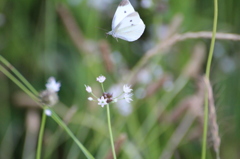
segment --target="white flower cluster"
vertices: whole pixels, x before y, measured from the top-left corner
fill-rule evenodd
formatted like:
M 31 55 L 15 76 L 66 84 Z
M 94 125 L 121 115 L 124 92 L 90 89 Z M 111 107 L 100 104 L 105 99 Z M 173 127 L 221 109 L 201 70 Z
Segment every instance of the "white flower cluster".
M 98 98 L 97 96 L 93 94 L 92 89 L 90 86 L 85 85 L 86 91 L 91 94 L 92 94 L 93 97 L 88 97 L 88 100 L 91 101 L 97 101 L 99 106 L 103 107 L 109 103 L 115 103 L 119 101 L 117 100 L 125 99 L 125 101 L 129 103 L 134 100 L 132 100 L 132 95 L 134 95 L 130 92 L 132 92 L 131 86 L 127 85 L 125 85 L 123 86 L 123 90 L 122 94 L 121 94 L 118 96 L 114 98 L 112 95 L 112 94 L 104 92 L 102 96 Z M 102 84 L 106 79 L 106 77 L 105 77 L 101 75 L 102 76 L 97 77 L 97 81 Z
M 47 90 L 54 92 L 58 92 L 59 91 L 61 86 L 60 82 L 56 82 L 56 79 L 54 77 L 50 77 L 48 80 L 48 81 L 46 85 Z
M 50 77 L 47 82 L 45 86 L 46 86 L 46 90 L 42 91 L 40 94 L 40 98 L 42 103 L 48 105 L 48 106 L 52 106 L 56 104 L 58 101 L 58 96 L 57 94 L 60 89 L 61 85 L 59 82 L 58 83 L 54 77 Z M 47 114 L 48 115 L 50 114 L 49 110 L 44 112 Z

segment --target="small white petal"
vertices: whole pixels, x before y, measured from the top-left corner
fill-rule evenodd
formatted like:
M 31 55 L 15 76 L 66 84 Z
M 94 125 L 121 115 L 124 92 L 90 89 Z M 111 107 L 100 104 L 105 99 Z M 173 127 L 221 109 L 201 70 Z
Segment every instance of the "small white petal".
M 129 102 L 133 101 L 131 97 L 133 94 L 130 94 L 126 93 L 125 95 L 124 93 L 124 99 L 127 101 L 125 102 L 131 103 Z
M 61 85 L 58 81 L 57 83 L 54 77 L 50 77 L 48 80 L 47 84 L 46 85 L 47 90 L 54 92 L 58 92 L 60 89 Z
M 47 116 L 51 116 L 52 114 L 51 110 L 47 109 L 46 108 L 45 113 Z
M 100 98 L 98 98 L 98 105 L 101 105 L 101 107 L 104 107 L 104 105 L 107 105 L 107 98 L 106 100 L 103 96 Z
M 123 89 L 124 93 L 130 93 L 132 91 L 131 86 L 125 85 L 124 84 Z
M 94 99 L 92 97 L 88 97 L 88 100 L 91 101 Z
M 118 99 L 117 98 L 113 100 L 113 103 L 117 103 L 118 101 Z
M 90 86 L 85 85 L 86 89 L 87 92 L 90 93 L 92 92 L 92 90 Z
M 101 75 L 102 76 L 97 77 L 97 79 L 96 80 L 101 83 L 103 83 L 106 79 L 106 77 Z

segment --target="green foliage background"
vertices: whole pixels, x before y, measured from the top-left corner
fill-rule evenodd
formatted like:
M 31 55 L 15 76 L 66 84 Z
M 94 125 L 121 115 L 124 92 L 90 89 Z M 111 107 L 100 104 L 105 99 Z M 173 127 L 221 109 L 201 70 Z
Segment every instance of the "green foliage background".
M 107 154 L 111 151 L 110 146 L 105 109 L 87 100 L 88 95 L 83 84 L 91 86 L 96 94 L 101 95 L 100 85 L 94 79 L 101 74 L 107 77 L 105 89 L 109 89 L 115 84 L 130 83 L 127 77 L 131 74 L 148 50 L 166 41 L 166 34 L 173 30 L 172 35 L 190 32 L 211 31 L 213 20 L 213 2 L 206 0 L 153 0 L 151 8 L 143 8 L 140 1 L 131 1 L 146 25 L 145 34 L 138 40 L 131 43 L 121 40 L 116 41 L 113 37 L 107 37 L 102 29 L 110 30 L 112 18 L 119 1 L 62 0 L 33 0 L 0 0 L 0 54 L 22 73 L 35 88 L 40 91 L 45 89 L 45 83 L 50 76 L 54 76 L 62 85 L 59 94 L 60 102 L 53 109 L 67 122 L 69 127 L 90 152 L 97 158 L 106 158 Z M 185 112 L 181 113 L 175 121 L 171 120 L 180 103 L 198 91 L 196 79 L 204 75 L 206 58 L 200 67 L 196 77 L 186 77 L 185 68 L 193 60 L 192 55 L 196 47 L 200 47 L 206 55 L 209 49 L 210 40 L 205 38 L 189 39 L 174 44 L 167 49 L 159 50 L 157 55 L 150 59 L 140 70 L 141 76 L 133 76 L 136 81 L 133 85 L 134 93 L 134 100 L 131 104 L 133 110 L 131 114 L 125 116 L 120 113 L 115 104 L 111 105 L 113 133 L 116 140 L 123 135 L 124 140 L 119 149 L 119 158 L 143 158 L 152 159 L 159 158 L 171 143 L 170 138 L 181 124 L 186 116 Z M 223 159 L 235 159 L 240 158 L 239 152 L 240 142 L 240 109 L 239 105 L 240 89 L 239 41 L 217 39 L 215 47 L 211 76 L 221 142 L 220 154 Z M 41 114 L 42 110 L 30 101 L 14 83 L 0 72 L 0 158 L 6 159 L 15 158 L 34 158 Z M 59 158 L 67 158 L 72 159 L 85 157 L 75 144 L 67 135 L 52 119 L 48 118 L 45 132 L 43 150 L 43 158 L 50 159 Z M 202 126 L 198 120 L 194 120 L 193 124 L 189 127 L 177 148 L 173 150 L 172 158 L 197 159 L 201 157 L 201 148 Z M 218 32 L 239 34 L 240 30 L 239 10 L 240 0 L 221 0 L 219 4 Z M 76 30 L 69 30 L 63 22 L 63 18 L 60 13 L 67 10 L 77 25 L 77 31 L 82 33 L 81 47 L 77 47 L 68 32 L 72 32 L 77 35 Z M 112 60 L 112 71 L 108 71 L 105 66 L 106 62 L 100 47 L 106 44 L 111 53 L 106 55 Z M 149 96 L 143 96 L 150 89 L 150 85 L 155 83 L 166 76 L 165 84 L 160 86 Z M 208 159 L 216 157 L 209 141 Z M 160 66 L 162 73 L 156 73 Z M 161 107 L 167 108 L 161 113 Z M 140 82 L 148 78 L 147 82 Z M 65 20 L 70 18 L 65 16 Z M 174 25 L 179 21 L 179 25 Z

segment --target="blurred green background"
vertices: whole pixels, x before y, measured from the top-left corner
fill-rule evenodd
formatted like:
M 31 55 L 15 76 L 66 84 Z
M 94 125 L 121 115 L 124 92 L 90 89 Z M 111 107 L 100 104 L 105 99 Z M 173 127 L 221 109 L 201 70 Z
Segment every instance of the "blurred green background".
M 112 18 L 120 0 L 24 0 L 0 0 L 0 54 L 4 57 L 39 91 L 44 90 L 46 81 L 50 76 L 54 76 L 62 85 L 59 94 L 60 102 L 53 108 L 64 120 L 77 137 L 96 158 L 110 158 L 111 146 L 109 140 L 105 108 L 101 108 L 96 102 L 90 102 L 86 99 L 90 96 L 85 90 L 84 84 L 90 85 L 96 95 L 101 96 L 101 87 L 96 81 L 96 76 L 103 75 L 108 79 L 104 82 L 105 89 L 117 96 L 119 91 L 123 84 L 132 84 L 134 91 L 133 102 L 129 104 L 123 101 L 111 105 L 111 114 L 114 138 L 117 145 L 118 158 L 127 159 L 155 159 L 159 158 L 164 159 L 170 158 L 177 159 L 199 159 L 201 155 L 203 94 L 202 77 L 204 73 L 210 42 L 210 38 L 191 38 L 177 42 L 172 45 L 163 47 L 165 42 L 175 35 L 190 32 L 211 31 L 213 20 L 213 2 L 208 0 L 131 0 L 132 6 L 138 11 L 146 26 L 146 30 L 140 39 L 132 43 L 121 40 L 116 40 L 110 36 L 106 37 L 106 32 L 111 30 Z M 239 52 L 240 48 L 239 41 L 217 39 L 216 43 L 211 71 L 211 78 L 221 141 L 220 155 L 224 159 L 240 159 L 240 124 L 240 110 L 239 103 L 240 91 Z M 5 159 L 19 158 L 28 159 L 35 158 L 36 146 L 42 110 L 10 80 L 4 74 L 0 73 L 0 158 Z M 42 158 L 47 159 L 79 159 L 86 158 L 73 141 L 51 118 L 47 118 L 47 122 L 44 137 Z M 220 0 L 219 7 L 218 32 L 239 34 L 240 30 L 240 0 Z M 139 62 L 146 58 L 147 52 L 160 44 L 164 49 L 158 49 L 153 57 L 147 60 L 143 67 L 139 67 Z M 213 136 L 209 135 L 207 159 L 215 158 L 213 147 Z

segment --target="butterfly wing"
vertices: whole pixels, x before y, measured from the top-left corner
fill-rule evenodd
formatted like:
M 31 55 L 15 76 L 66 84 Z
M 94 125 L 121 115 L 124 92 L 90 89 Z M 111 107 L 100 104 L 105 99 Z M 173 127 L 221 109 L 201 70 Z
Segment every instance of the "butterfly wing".
M 137 12 L 133 12 L 126 17 L 118 24 L 114 30 L 114 37 L 122 39 L 128 41 L 134 41 L 140 38 L 140 37 L 143 33 L 145 29 L 145 25 Z
M 114 16 L 112 23 L 112 30 L 114 30 L 114 29 L 125 17 L 134 12 L 135 12 L 135 11 L 131 4 L 128 0 L 122 0 L 117 9 Z

